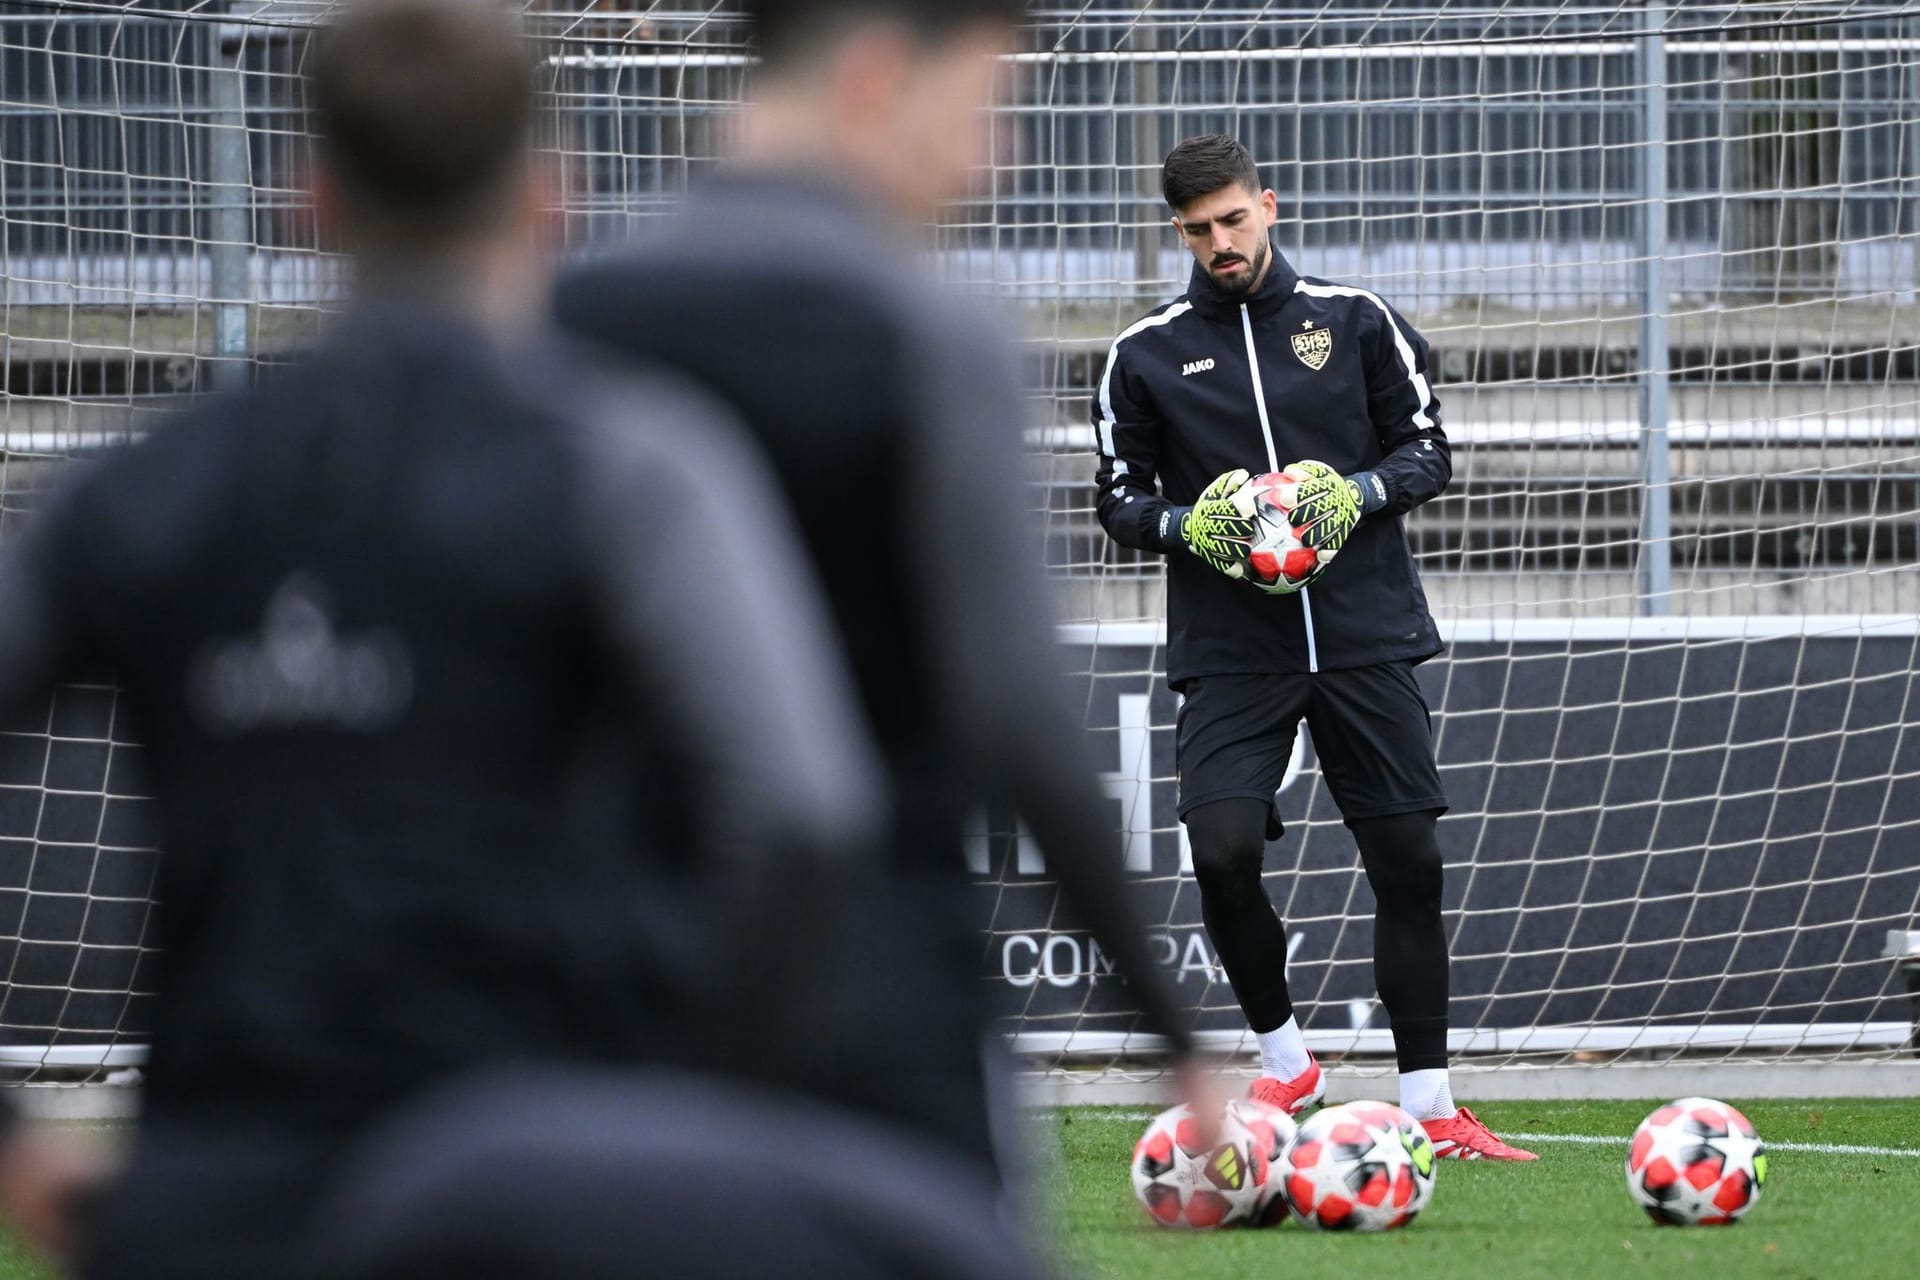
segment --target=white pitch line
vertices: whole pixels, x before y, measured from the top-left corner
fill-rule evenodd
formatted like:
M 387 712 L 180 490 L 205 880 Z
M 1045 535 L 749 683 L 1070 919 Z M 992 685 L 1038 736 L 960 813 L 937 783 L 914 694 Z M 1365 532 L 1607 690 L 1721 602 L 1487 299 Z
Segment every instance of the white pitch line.
M 1920 1158 L 1920 1149 L 1819 1143 L 1775 1142 L 1763 1140 L 1768 1152 L 1781 1151 L 1821 1154 L 1837 1154 L 1882 1156 L 1902 1158 Z M 1625 1148 L 1631 1139 L 1590 1135 L 1573 1135 L 1526 1133 L 1506 1135 L 1515 1141 L 1588 1145 L 1612 1145 Z
M 1842 1144 L 1784 1142 L 1765 1141 L 1766 1150 L 1818 1154 L 1879 1156 L 1920 1159 L 1920 1148 L 1901 1148 Z M 1509 1133 L 1504 1137 L 1519 1142 L 1554 1143 L 1577 1145 L 1612 1145 L 1623 1149 L 1630 1144 L 1630 1137 L 1532 1133 Z M 1133 1121 L 1151 1120 L 1160 1113 L 1147 1111 L 1110 1112 L 1109 1118 Z

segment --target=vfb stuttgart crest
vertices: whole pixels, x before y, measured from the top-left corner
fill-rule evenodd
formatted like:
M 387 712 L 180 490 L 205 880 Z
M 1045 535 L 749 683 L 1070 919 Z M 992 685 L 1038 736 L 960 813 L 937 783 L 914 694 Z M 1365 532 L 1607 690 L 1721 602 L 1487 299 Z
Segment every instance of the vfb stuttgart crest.
M 1303 331 L 1291 336 L 1292 347 L 1297 357 L 1312 370 L 1319 371 L 1324 368 L 1331 354 L 1333 337 L 1330 330 L 1323 328 L 1315 328 L 1311 320 L 1303 322 Z

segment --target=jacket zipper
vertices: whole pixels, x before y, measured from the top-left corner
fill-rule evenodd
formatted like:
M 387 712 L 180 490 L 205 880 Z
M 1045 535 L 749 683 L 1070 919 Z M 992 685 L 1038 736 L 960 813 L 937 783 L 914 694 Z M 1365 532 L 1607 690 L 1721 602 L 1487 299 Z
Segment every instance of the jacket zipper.
M 1241 309 L 1246 350 L 1249 361 L 1257 410 L 1264 436 L 1269 464 L 1269 472 L 1279 472 L 1275 443 L 1265 402 L 1263 385 L 1258 364 L 1258 359 L 1248 304 L 1242 303 Z
M 1266 446 L 1270 472 L 1279 472 L 1276 448 L 1266 404 L 1248 303 L 1241 303 L 1241 310 L 1246 351 L 1249 362 L 1257 411 Z M 1307 589 L 1303 588 L 1299 594 L 1302 605 L 1310 673 L 1318 672 L 1317 647 L 1310 602 Z

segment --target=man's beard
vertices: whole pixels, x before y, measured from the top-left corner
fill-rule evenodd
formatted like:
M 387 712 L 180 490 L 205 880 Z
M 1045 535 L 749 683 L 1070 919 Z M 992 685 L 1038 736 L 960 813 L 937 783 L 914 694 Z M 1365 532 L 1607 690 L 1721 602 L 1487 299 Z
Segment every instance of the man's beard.
M 1264 236 L 1256 247 L 1250 268 L 1233 280 L 1222 280 L 1217 273 L 1220 261 L 1209 265 L 1208 273 L 1214 284 L 1229 297 L 1239 298 L 1251 293 L 1260 280 L 1269 260 L 1271 250 L 1269 241 Z

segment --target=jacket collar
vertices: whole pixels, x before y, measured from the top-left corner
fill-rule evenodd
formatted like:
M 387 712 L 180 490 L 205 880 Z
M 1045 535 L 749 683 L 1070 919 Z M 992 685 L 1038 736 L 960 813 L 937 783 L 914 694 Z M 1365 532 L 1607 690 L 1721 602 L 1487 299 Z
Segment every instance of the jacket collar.
M 1194 266 L 1186 297 L 1195 310 L 1210 318 L 1236 321 L 1239 308 L 1244 301 L 1255 319 L 1260 319 L 1281 310 L 1293 296 L 1300 276 L 1277 248 L 1272 248 L 1270 266 L 1260 286 L 1250 295 L 1228 295 L 1219 289 L 1205 270 L 1197 262 Z

